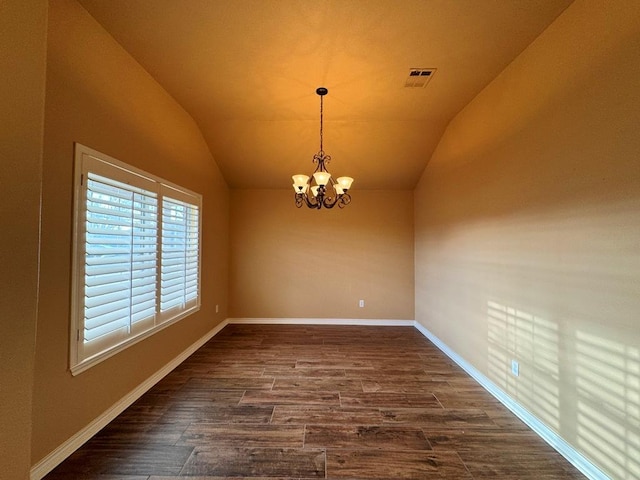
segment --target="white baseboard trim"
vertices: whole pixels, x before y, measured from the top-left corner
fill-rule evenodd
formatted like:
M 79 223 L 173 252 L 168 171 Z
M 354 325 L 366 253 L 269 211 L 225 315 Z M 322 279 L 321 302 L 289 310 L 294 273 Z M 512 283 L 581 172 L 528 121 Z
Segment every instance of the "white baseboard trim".
M 492 395 L 533 430 L 538 435 L 579 470 L 583 474 L 591 480 L 612 480 L 594 464 L 556 433 L 507 394 L 483 374 L 466 361 L 419 322 L 415 321 L 414 326 L 418 330 L 444 353 L 464 370 Z
M 40 480 L 74 452 L 144 394 L 158 382 L 225 327 L 229 323 L 226 319 L 211 330 L 137 387 L 126 395 L 86 426 L 33 466 L 30 471 L 30 480 Z
M 41 480 L 51 471 L 138 399 L 152 387 L 226 326 L 231 323 L 242 324 L 308 324 L 325 325 L 414 326 L 414 320 L 348 319 L 281 318 L 231 318 L 223 321 L 133 390 L 126 395 L 115 404 L 33 466 L 30 472 L 30 480 Z
M 612 480 L 572 446 L 508 395 L 473 366 L 467 362 L 419 322 L 411 320 L 369 319 L 268 318 L 229 318 L 219 324 L 98 417 L 33 466 L 30 472 L 30 480 L 40 480 L 103 428 L 181 363 L 229 324 L 288 324 L 311 325 L 352 325 L 375 326 L 413 326 L 457 364 L 491 394 L 531 428 L 536 433 L 571 463 L 590 480 Z
M 370 319 L 348 319 L 326 318 L 229 318 L 228 321 L 231 324 L 284 324 L 307 325 L 338 325 L 383 326 L 415 326 L 415 320 Z

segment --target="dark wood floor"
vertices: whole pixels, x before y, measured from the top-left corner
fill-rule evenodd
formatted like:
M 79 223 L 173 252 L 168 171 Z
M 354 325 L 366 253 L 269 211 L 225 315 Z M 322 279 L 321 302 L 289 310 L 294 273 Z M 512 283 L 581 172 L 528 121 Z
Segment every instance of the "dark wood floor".
M 299 326 L 277 325 L 229 325 L 47 476 L 46 480 L 73 479 L 127 480 L 228 479 L 454 479 L 539 480 L 584 478 L 577 470 L 546 444 L 412 327 Z

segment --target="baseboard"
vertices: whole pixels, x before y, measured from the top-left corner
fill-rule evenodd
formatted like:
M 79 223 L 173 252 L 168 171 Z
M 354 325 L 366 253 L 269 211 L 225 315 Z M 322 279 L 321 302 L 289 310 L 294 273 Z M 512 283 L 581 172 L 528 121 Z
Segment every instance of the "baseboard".
M 228 321 L 231 324 L 285 324 L 308 325 L 344 325 L 377 326 L 415 326 L 414 320 L 373 319 L 348 319 L 326 318 L 229 318 Z
M 353 325 L 414 326 L 414 320 L 346 319 L 281 318 L 233 318 L 226 319 L 137 387 L 82 429 L 37 463 L 30 470 L 30 480 L 40 480 L 114 419 L 164 377 L 226 326 L 231 323 L 244 324 L 306 324 L 329 325 Z
M 37 463 L 30 469 L 30 480 L 40 480 L 114 419 L 158 382 L 225 327 L 229 323 L 226 319 L 215 327 L 146 380 L 86 426 Z
M 157 383 L 192 354 L 229 324 L 289 324 L 312 325 L 352 325 L 375 326 L 413 326 L 472 377 L 484 388 L 511 411 L 590 480 L 612 480 L 561 437 L 509 396 L 483 374 L 461 357 L 419 322 L 411 320 L 371 319 L 277 318 L 230 318 L 223 321 L 120 400 L 110 408 L 32 467 L 30 474 L 30 480 L 40 480 Z
M 418 330 L 444 353 L 458 365 L 492 395 L 533 430 L 539 436 L 573 465 L 590 480 L 612 480 L 608 476 L 555 432 L 508 395 L 488 378 L 460 356 L 419 322 L 415 321 L 414 326 Z

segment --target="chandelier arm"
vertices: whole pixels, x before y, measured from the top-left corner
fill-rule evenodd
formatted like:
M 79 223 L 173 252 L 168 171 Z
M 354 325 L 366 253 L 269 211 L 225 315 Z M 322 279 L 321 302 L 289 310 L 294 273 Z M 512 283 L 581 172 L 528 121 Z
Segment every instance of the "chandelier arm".
M 330 197 L 326 197 L 323 202 L 323 206 L 328 209 L 331 209 L 337 205 L 335 204 L 339 204 L 340 200 L 340 196 L 338 196 L 334 198 Z
M 314 156 L 312 161 L 317 165 L 314 171 L 314 173 L 318 171 L 322 171 L 327 172 L 326 166 L 331 160 L 331 156 L 325 154 L 324 150 L 319 150 Z
M 351 197 L 348 193 L 344 193 L 341 197 L 340 199 L 340 203 L 339 207 L 342 208 L 343 208 L 348 205 L 351 201 Z
M 317 200 L 313 201 L 309 199 L 309 196 L 305 193 L 299 194 L 294 192 L 295 198 L 295 204 L 297 208 L 301 208 L 305 203 L 308 208 L 320 208 Z
M 317 209 L 321 208 L 321 202 L 317 199 L 310 199 L 308 195 L 304 193 L 304 198 L 308 207 Z
M 351 202 L 351 196 L 347 193 L 339 194 L 335 197 L 326 196 L 322 193 L 316 198 L 310 197 L 306 194 L 295 194 L 295 202 L 297 207 L 301 208 L 304 203 L 310 208 L 319 209 L 323 207 L 327 209 L 332 209 L 337 205 L 341 208 L 343 208 Z

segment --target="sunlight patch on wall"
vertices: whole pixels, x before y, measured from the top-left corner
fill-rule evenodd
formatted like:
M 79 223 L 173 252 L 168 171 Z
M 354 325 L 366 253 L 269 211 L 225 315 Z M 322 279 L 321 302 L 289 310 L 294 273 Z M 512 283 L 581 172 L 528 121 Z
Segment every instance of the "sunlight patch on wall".
M 559 402 L 558 327 L 555 323 L 516 308 L 507 306 L 495 301 L 488 301 L 488 373 L 490 378 L 507 393 L 552 428 L 559 429 Z M 514 359 L 520 366 L 518 376 L 513 375 L 511 366 Z
M 596 461 L 615 478 L 630 480 L 640 478 L 640 348 L 597 336 L 583 331 L 576 331 L 576 384 L 578 391 L 577 420 L 578 443 L 585 453 Z

